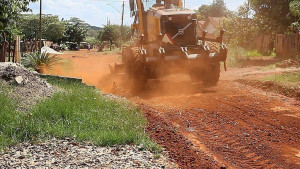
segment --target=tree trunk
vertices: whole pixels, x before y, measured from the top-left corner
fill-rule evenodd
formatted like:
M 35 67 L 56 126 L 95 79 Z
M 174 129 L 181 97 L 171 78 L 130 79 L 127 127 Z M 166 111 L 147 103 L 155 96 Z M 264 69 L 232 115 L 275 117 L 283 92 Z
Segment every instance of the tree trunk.
M 0 54 L 0 62 L 5 62 L 6 56 L 7 43 L 6 40 L 6 33 L 4 32 L 1 34 L 3 35 L 3 39 L 4 39 L 2 43 L 2 52 Z

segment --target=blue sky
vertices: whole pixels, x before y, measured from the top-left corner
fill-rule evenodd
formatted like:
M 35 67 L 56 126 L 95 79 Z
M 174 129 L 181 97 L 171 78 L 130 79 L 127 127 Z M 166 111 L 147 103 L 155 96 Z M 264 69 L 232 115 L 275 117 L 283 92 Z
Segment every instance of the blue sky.
M 103 24 L 106 24 L 107 18 L 108 17 L 112 24 L 121 24 L 121 14 L 117 11 L 121 11 L 122 0 L 42 0 L 43 4 L 43 11 L 42 13 L 46 14 L 50 14 L 57 15 L 61 18 L 68 19 L 71 17 L 77 17 L 85 21 L 91 25 L 96 26 L 102 27 Z M 211 4 L 213 0 L 186 0 L 186 7 L 190 9 L 196 9 L 203 4 Z M 225 0 L 226 5 L 230 10 L 235 10 L 247 0 Z M 128 0 L 125 0 L 125 24 L 130 25 L 132 20 L 129 15 L 129 9 Z M 39 14 L 39 2 L 29 4 L 31 9 L 32 9 L 32 13 Z M 156 0 L 149 0 L 154 1 Z

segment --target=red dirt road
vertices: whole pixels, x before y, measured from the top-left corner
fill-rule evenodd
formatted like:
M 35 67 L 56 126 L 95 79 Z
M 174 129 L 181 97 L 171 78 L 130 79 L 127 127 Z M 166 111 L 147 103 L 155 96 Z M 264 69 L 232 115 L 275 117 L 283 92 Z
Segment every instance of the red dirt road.
M 124 88 L 126 82 L 123 76 L 113 77 L 109 76 L 108 64 L 120 62 L 119 56 L 93 52 L 81 51 L 62 55 L 63 61 L 47 73 L 52 74 L 79 77 L 87 84 L 96 86 L 106 92 L 124 96 L 140 105 L 149 121 L 148 129 L 153 139 L 169 151 L 170 157 L 176 161 L 181 168 L 218 168 L 222 167 L 231 168 L 300 168 L 300 102 L 293 99 L 244 85 L 234 81 L 241 78 L 248 78 L 247 74 L 262 74 L 254 68 L 236 69 L 221 73 L 221 79 L 218 86 L 207 89 L 200 84 L 192 84 L 188 76 L 183 74 L 170 76 L 159 80 L 150 80 L 145 91 L 137 96 L 130 96 Z

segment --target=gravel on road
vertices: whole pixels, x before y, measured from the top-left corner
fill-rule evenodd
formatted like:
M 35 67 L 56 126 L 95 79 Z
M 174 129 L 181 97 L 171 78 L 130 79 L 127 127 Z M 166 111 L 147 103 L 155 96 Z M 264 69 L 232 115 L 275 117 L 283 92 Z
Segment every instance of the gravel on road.
M 159 154 L 154 154 L 149 151 L 143 149 L 139 146 L 131 145 L 127 145 L 107 147 L 102 147 L 96 146 L 90 143 L 79 143 L 71 139 L 54 139 L 56 138 L 42 142 L 30 143 L 22 143 L 10 148 L 2 150 L 0 154 L 0 168 L 110 168 L 114 169 L 125 168 L 165 168 L 169 169 L 178 168 L 178 166 L 170 161 L 165 153 Z

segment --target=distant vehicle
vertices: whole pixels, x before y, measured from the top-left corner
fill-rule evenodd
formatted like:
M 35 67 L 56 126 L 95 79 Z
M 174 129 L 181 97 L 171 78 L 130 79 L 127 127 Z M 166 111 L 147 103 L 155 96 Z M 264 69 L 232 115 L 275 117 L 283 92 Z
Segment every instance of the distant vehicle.
M 78 44 L 74 43 L 73 43 L 69 45 L 68 49 L 71 50 L 75 50 L 79 51 L 79 49 Z

